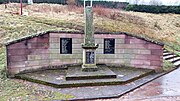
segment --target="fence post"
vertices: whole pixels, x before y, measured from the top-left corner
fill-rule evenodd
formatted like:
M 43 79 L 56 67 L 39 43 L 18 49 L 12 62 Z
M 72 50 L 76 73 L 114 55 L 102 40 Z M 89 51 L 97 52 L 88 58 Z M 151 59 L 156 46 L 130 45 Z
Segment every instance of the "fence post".
M 20 0 L 20 15 L 22 15 L 22 0 Z

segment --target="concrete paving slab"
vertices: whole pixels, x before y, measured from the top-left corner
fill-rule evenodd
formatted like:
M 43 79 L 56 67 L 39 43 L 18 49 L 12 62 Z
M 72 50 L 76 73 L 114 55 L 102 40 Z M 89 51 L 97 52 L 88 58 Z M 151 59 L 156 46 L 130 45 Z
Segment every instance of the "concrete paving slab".
M 140 87 L 133 91 L 122 96 L 123 97 L 108 99 L 102 99 L 92 100 L 95 101 L 180 101 L 180 87 L 179 85 L 180 81 L 180 77 L 179 72 L 180 74 L 180 68 L 179 68 L 175 70 L 154 80 L 153 81 L 148 83 L 143 86 Z
M 90 86 L 95 86 L 110 85 L 123 84 L 128 83 L 143 77 L 153 73 L 155 72 L 153 70 L 145 69 L 141 69 L 129 67 L 109 67 L 110 70 L 114 72 L 117 76 L 118 77 L 114 78 L 108 79 L 110 78 L 103 79 L 79 80 L 66 80 L 67 70 L 49 70 L 41 71 L 30 73 L 16 75 L 16 78 L 20 78 L 22 79 L 47 85 L 59 88 L 69 87 L 73 87 Z
M 63 99 L 66 100 L 82 100 L 82 101 L 91 99 L 96 99 L 113 98 L 117 98 L 124 95 L 125 94 L 130 92 L 150 82 L 156 79 L 169 72 L 164 72 L 162 73 L 156 73 L 150 74 L 146 76 L 140 78 L 128 83 L 116 85 L 112 85 L 98 86 L 94 86 L 80 87 L 62 88 L 57 88 L 59 89 L 52 87 L 48 86 L 46 87 L 47 89 L 50 88 L 63 94 L 69 94 L 75 97 L 71 99 Z M 62 71 L 61 70 L 57 70 L 57 72 L 55 72 L 52 70 L 51 70 L 46 74 L 42 73 L 47 71 L 42 71 L 35 74 L 40 74 L 39 75 L 40 77 L 44 77 L 53 73 L 50 72 L 54 72 L 55 76 L 53 77 L 57 77 L 59 75 L 64 75 L 66 74 L 66 70 Z M 127 74 L 128 75 L 134 72 L 132 71 L 134 70 L 129 70 L 132 72 L 128 72 L 124 73 L 124 71 L 128 70 L 129 69 L 123 70 L 121 67 L 122 71 L 121 72 L 125 74 L 120 74 L 123 75 Z M 118 71 L 116 70 L 120 68 L 114 68 L 114 71 Z M 75 81 L 79 81 L 79 80 L 75 80 Z M 127 77 L 125 76 L 123 76 L 123 77 Z M 83 80 L 81 80 L 81 81 L 85 81 Z M 112 68 L 111 70 L 113 71 Z M 36 76 L 38 75 L 34 75 Z M 122 75 L 121 77 L 122 79 Z
M 157 74 L 149 75 L 145 77 L 144 77 L 127 84 L 120 85 L 116 85 L 100 86 L 84 87 L 77 87 L 73 88 L 73 91 L 72 88 L 63 88 L 59 91 L 62 93 L 63 91 L 63 94 L 70 94 L 74 96 L 76 97 L 72 99 L 67 99 L 70 100 L 78 100 L 76 101 L 83 100 L 81 101 L 92 99 L 90 100 L 94 99 L 98 99 L 111 98 L 117 98 L 125 94 L 130 92 L 139 87 L 157 78 L 163 75 L 164 75 L 164 73 L 161 73 Z M 71 90 L 71 92 L 68 92 L 68 90 Z

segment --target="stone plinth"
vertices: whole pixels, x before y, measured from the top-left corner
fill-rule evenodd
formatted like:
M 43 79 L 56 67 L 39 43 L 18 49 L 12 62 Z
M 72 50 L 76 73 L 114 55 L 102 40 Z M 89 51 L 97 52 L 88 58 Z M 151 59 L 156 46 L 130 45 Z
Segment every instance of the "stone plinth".
M 97 71 L 98 69 L 96 65 L 96 49 L 98 46 L 98 45 L 94 47 L 83 47 L 83 60 L 82 71 L 87 72 Z
M 78 80 L 93 79 L 105 79 L 112 78 L 116 78 L 116 74 L 110 70 L 107 66 L 103 65 L 105 66 L 98 66 L 98 67 L 95 65 L 96 68 L 98 68 L 98 71 L 88 72 L 83 72 L 81 69 L 81 67 L 69 67 L 67 71 L 66 80 Z M 90 68 L 93 69 L 93 68 L 94 67 Z M 89 68 L 88 66 L 87 68 Z

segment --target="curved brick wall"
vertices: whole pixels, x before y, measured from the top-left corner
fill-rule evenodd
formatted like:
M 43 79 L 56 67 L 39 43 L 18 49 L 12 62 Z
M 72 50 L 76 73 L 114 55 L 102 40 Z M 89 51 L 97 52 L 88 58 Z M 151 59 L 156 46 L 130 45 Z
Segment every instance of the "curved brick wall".
M 27 39 L 22 41 L 7 45 L 7 68 L 10 75 L 13 75 L 26 70 L 30 70 L 42 68 L 50 66 L 59 65 L 82 63 L 82 52 L 81 43 L 83 43 L 83 34 L 73 33 L 48 33 L 46 34 Z M 115 64 L 120 65 L 118 64 L 123 64 L 132 66 L 140 68 L 147 68 L 151 69 L 160 70 L 162 66 L 163 60 L 163 46 L 144 40 L 124 34 L 105 34 L 107 33 L 100 34 L 96 33 L 94 37 L 95 37 L 95 42 L 99 44 L 99 47 L 96 52 L 97 54 L 97 60 L 96 58 L 97 63 Z M 60 54 L 60 38 L 72 38 L 72 54 Z M 103 50 L 104 44 L 104 38 L 111 38 L 115 39 L 115 54 L 104 54 Z

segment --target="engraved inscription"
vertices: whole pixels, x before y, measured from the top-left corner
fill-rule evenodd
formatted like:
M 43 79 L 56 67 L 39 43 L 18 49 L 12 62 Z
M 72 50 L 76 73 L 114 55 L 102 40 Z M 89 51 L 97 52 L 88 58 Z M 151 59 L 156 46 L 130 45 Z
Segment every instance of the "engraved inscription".
M 60 41 L 60 54 L 72 54 L 72 38 L 61 38 Z
M 104 39 L 104 54 L 114 54 L 115 44 L 115 39 Z
M 94 52 L 86 52 L 86 64 L 94 64 L 95 55 Z

